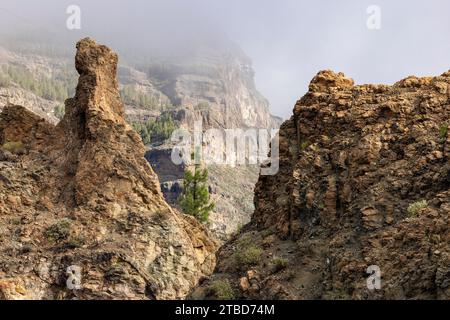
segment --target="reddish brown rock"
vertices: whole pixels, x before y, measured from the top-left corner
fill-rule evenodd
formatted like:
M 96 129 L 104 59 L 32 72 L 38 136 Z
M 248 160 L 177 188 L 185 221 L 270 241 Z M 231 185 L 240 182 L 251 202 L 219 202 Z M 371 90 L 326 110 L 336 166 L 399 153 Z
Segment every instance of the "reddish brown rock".
M 210 281 L 217 277 L 228 279 L 240 294 L 238 298 L 280 299 L 450 299 L 450 133 L 445 129 L 450 123 L 450 102 L 448 92 L 450 72 L 437 77 L 422 78 L 410 77 L 391 86 L 377 85 L 354 85 L 352 80 L 339 73 L 323 70 L 312 81 L 308 93 L 296 103 L 293 116 L 282 125 L 280 132 L 280 170 L 276 176 L 260 176 L 255 191 L 255 211 L 250 224 L 220 250 L 215 274 Z M 243 239 L 262 250 L 262 257 L 252 262 L 252 268 L 260 277 L 258 293 L 240 290 L 238 281 L 244 275 L 234 259 Z M 377 265 L 381 272 L 381 290 L 370 290 L 367 286 L 367 267 Z M 285 267 L 274 273 L 268 259 L 281 253 L 285 256 Z M 206 282 L 194 291 L 193 296 L 201 296 L 202 288 L 210 282 Z M 267 234 L 276 235 L 271 244 L 267 244 Z M 426 200 L 425 207 L 411 205 Z

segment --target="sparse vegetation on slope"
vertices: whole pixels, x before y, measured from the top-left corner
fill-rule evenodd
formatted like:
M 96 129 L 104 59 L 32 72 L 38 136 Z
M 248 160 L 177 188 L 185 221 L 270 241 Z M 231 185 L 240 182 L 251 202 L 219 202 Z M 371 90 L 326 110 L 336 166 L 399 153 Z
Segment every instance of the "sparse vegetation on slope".
M 234 293 L 229 281 L 227 280 L 217 280 L 212 283 L 206 290 L 206 294 L 219 300 L 230 300 L 234 299 Z
M 407 211 L 409 215 L 413 216 L 417 216 L 417 215 L 420 211 L 428 206 L 428 204 L 426 200 L 422 200 L 413 203 L 409 205 Z
M 135 86 L 128 84 L 129 85 L 124 85 L 120 92 L 121 97 L 123 102 L 128 105 L 136 106 L 144 109 L 155 110 L 163 110 L 170 107 L 166 102 L 163 102 L 155 97 L 143 92 L 138 91 Z
M 52 78 L 41 74 L 35 74 L 22 65 L 3 65 L 1 68 L 0 87 L 8 87 L 14 85 L 14 84 L 26 90 L 28 90 L 34 93 L 38 96 L 48 100 L 64 102 L 69 97 L 73 95 L 76 83 L 76 79 L 73 74 L 65 69 L 59 70 Z
M 135 131 L 140 134 L 141 137 L 144 144 L 149 144 L 155 141 L 162 141 L 166 140 L 170 137 L 172 133 L 177 127 L 177 125 L 169 114 L 164 114 L 156 120 L 151 119 L 145 122 L 133 122 L 131 123 Z

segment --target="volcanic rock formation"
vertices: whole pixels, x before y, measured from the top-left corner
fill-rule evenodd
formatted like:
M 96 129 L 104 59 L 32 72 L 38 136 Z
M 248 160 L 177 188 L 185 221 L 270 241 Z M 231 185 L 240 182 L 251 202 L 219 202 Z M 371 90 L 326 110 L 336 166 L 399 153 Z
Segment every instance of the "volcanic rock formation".
M 120 99 L 116 75 L 118 58 L 114 52 L 90 39 L 83 39 L 77 45 L 75 65 L 80 75 L 75 97 L 66 101 L 66 115 L 56 127 L 20 106 L 6 105 L 0 119 L 0 299 L 167 299 L 182 298 L 202 276 L 211 272 L 215 263 L 216 242 L 210 238 L 208 232 L 192 218 L 173 211 L 162 197 L 158 179 L 144 157 L 144 147 L 140 138 L 124 120 L 124 107 Z
M 181 193 L 185 167 L 174 165 L 170 158 L 174 145 L 167 136 L 149 128 L 147 121 L 157 121 L 159 125 L 169 118 L 173 121 L 173 127 L 186 129 L 192 132 L 195 121 L 202 120 L 203 129 L 262 128 L 279 127 L 281 119 L 270 115 L 268 102 L 256 89 L 251 61 L 238 46 L 227 40 L 219 45 L 213 44 L 189 49 L 185 53 L 169 54 L 158 54 L 150 56 L 148 52 L 122 51 L 122 61 L 129 61 L 118 65 L 119 88 L 125 107 L 126 119 L 131 125 L 145 125 L 151 139 L 144 139 L 148 145 L 146 156 L 159 179 L 165 200 L 173 207 L 179 206 L 177 200 Z M 66 54 L 68 48 L 34 41 L 22 43 L 19 39 L 6 44 L 0 40 L 0 113 L 4 106 L 10 104 L 21 105 L 52 123 L 57 123 L 64 114 L 63 102 L 67 96 L 73 96 L 78 77 L 74 69 L 71 55 Z M 211 197 L 216 206 L 209 218 L 208 226 L 214 235 L 224 241 L 242 225 L 248 223 L 253 212 L 253 189 L 258 177 L 258 165 L 250 165 L 231 167 L 223 165 L 208 166 Z
M 450 118 L 450 71 L 436 77 L 419 78 L 409 77 L 393 85 L 354 85 L 353 80 L 331 71 L 322 71 L 311 82 L 308 93 L 295 104 L 294 115 L 280 128 L 280 170 L 276 176 L 260 176 L 256 188 L 254 201 L 256 209 L 250 224 L 220 250 L 217 267 L 213 277 L 194 290 L 192 298 L 215 298 L 226 288 L 237 298 L 312 299 L 450 299 L 450 136 L 448 129 Z M 381 275 L 380 287 L 376 280 Z

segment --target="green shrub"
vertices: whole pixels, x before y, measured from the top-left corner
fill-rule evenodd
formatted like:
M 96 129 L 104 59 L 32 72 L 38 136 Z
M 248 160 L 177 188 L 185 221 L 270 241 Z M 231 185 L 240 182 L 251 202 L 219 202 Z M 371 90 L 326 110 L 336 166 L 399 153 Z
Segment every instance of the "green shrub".
M 427 207 L 428 205 L 426 200 L 422 200 L 413 203 L 409 205 L 407 210 L 408 214 L 412 216 L 416 216 L 420 210 Z
M 275 271 L 277 272 L 282 270 L 285 269 L 288 263 L 288 259 L 278 257 L 273 259 L 273 263 L 275 267 Z
M 261 260 L 261 256 L 263 252 L 263 250 L 259 247 L 254 244 L 250 244 L 246 245 L 244 244 L 240 244 L 237 249 L 237 250 L 234 255 L 236 263 L 240 266 L 244 266 L 244 267 L 258 264 Z
M 219 300 L 230 300 L 234 299 L 234 293 L 232 288 L 228 280 L 217 280 L 207 287 L 206 293 L 208 296 L 212 296 Z
M 311 143 L 307 140 L 303 141 L 300 144 L 300 150 L 303 151 L 308 148 L 308 147 L 310 144 Z
M 9 141 L 5 143 L 4 143 L 1 148 L 2 149 L 6 151 L 8 151 L 12 153 L 17 153 L 23 150 L 23 145 L 22 141 Z
M 82 247 L 85 243 L 85 238 L 82 236 L 73 236 L 75 237 L 70 237 L 67 242 L 67 247 L 72 249 Z
M 201 169 L 199 165 L 196 165 L 194 172 L 186 169 L 183 184 L 183 191 L 178 200 L 179 205 L 184 213 L 196 217 L 199 221 L 204 222 L 208 221 L 210 212 L 214 209 L 215 205 L 210 199 L 210 195 L 208 185 L 208 169 Z
M 63 219 L 48 227 L 45 232 L 45 236 L 50 239 L 57 241 L 68 239 L 70 232 L 71 221 L 68 219 Z
M 148 144 L 157 141 L 166 140 L 171 137 L 172 133 L 177 127 L 171 116 L 168 114 L 164 114 L 156 120 L 149 120 L 145 122 L 132 122 L 131 124 L 134 130 L 140 135 L 142 140 L 144 144 Z

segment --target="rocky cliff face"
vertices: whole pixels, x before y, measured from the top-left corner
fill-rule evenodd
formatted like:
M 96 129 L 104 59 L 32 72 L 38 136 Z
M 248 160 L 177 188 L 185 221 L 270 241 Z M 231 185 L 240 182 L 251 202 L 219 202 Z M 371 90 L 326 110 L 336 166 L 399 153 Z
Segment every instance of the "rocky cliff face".
M 220 250 L 215 275 L 192 293 L 193 297 L 207 298 L 214 297 L 214 288 L 228 283 L 238 298 L 312 299 L 450 299 L 450 293 L 450 136 L 448 129 L 450 118 L 450 71 L 437 77 L 423 78 L 409 77 L 391 86 L 381 85 L 354 85 L 353 80 L 330 71 L 322 71 L 312 81 L 307 94 L 296 103 L 293 117 L 282 125 L 280 132 L 280 172 L 274 176 L 261 176 L 255 190 L 255 211 L 250 224 Z M 381 272 L 381 289 L 369 290 L 367 283 L 369 265 Z
M 8 299 L 68 299 L 76 297 L 83 299 L 167 299 L 182 298 L 202 276 L 211 272 L 214 266 L 216 245 L 203 227 L 192 218 L 174 212 L 164 200 L 160 190 L 158 178 L 144 158 L 144 147 L 139 137 L 124 120 L 124 107 L 120 99 L 116 75 L 117 55 L 108 48 L 88 39 L 78 42 L 75 66 L 80 75 L 75 97 L 66 101 L 66 114 L 57 127 L 19 106 L 9 105 L 2 111 L 0 121 L 0 297 Z M 74 285 L 80 284 L 82 288 L 74 289 Z
M 169 114 L 178 126 L 191 130 L 195 121 L 202 120 L 204 129 L 245 128 L 255 127 L 262 128 L 279 127 L 282 120 L 269 114 L 268 101 L 255 89 L 254 74 L 250 59 L 237 47 L 227 44 L 225 48 L 205 49 L 179 57 L 142 63 L 135 61 L 134 65 L 120 65 L 118 69 L 119 85 L 125 105 L 126 118 L 130 121 L 143 122 Z M 23 106 L 53 123 L 57 123 L 62 111 L 62 102 L 66 98 L 51 99 L 52 91 L 68 91 L 72 95 L 74 77 L 72 63 L 65 57 L 47 57 L 41 53 L 35 54 L 31 51 L 10 50 L 0 47 L 0 110 L 9 103 Z M 253 211 L 253 189 L 258 177 L 258 167 L 252 166 L 230 168 L 226 166 L 211 166 L 209 170 L 212 197 L 217 205 L 210 219 L 212 231 L 222 239 L 226 238 L 240 226 L 248 222 Z M 153 146 L 147 150 L 146 155 L 159 179 L 164 197 L 170 205 L 177 206 L 177 199 L 181 191 L 181 184 L 184 174 L 184 167 L 171 165 L 170 155 L 174 145 L 157 140 L 157 149 Z M 43 81 L 50 81 L 42 93 L 37 84 Z M 124 88 L 129 89 L 131 98 L 124 95 Z M 147 57 L 143 56 L 141 61 L 146 61 Z M 6 84 L 2 80 L 6 74 Z M 143 96 L 145 103 L 139 101 Z

